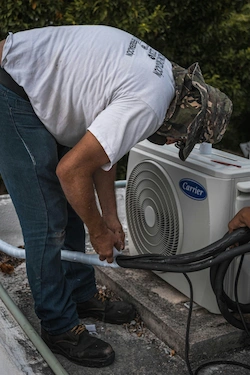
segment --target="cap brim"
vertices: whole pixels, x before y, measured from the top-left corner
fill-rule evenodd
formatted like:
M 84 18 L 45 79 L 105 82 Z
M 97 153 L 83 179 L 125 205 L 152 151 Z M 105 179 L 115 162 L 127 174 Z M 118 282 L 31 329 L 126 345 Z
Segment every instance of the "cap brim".
M 166 142 L 166 137 L 158 134 L 156 133 L 154 133 L 154 134 L 147 138 L 150 142 L 155 143 L 153 144 L 164 145 Z
M 184 147 L 179 150 L 179 158 L 183 161 L 185 161 L 192 151 L 194 147 L 196 144 L 196 142 L 191 142 L 188 144 L 187 142 L 186 145 Z

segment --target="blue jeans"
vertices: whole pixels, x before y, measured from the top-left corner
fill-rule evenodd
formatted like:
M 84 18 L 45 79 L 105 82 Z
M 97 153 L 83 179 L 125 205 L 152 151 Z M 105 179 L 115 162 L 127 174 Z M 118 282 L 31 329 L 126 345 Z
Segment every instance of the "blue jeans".
M 34 112 L 31 104 L 0 84 L 0 173 L 15 206 L 22 228 L 25 245 L 27 274 L 35 304 L 35 310 L 43 328 L 52 334 L 61 334 L 79 323 L 76 307 L 76 303 L 88 300 L 96 293 L 94 270 L 92 266 L 76 263 L 61 261 L 60 252 L 62 248 L 77 251 L 85 251 L 85 235 L 83 223 L 67 202 L 55 172 L 61 156 L 68 151 L 65 147 L 58 145 L 55 139 L 46 129 Z

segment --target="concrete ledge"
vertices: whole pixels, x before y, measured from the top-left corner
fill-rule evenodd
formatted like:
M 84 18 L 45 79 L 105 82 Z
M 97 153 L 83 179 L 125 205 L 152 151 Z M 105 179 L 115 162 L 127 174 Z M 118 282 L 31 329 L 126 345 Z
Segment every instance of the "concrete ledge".
M 18 246 L 23 245 L 24 242 L 20 225 L 14 206 L 10 197 L 7 193 L 6 195 L 0 195 L 0 208 L 1 216 L 4 220 L 1 221 L 0 235 L 0 239 L 14 246 Z
M 137 270 L 121 268 L 116 269 L 100 267 L 96 267 L 96 277 L 99 282 L 105 285 L 125 300 L 133 303 L 146 325 L 157 337 L 168 345 L 178 353 L 181 357 L 185 358 L 185 340 L 188 312 L 188 308 L 183 305 L 188 299 L 182 294 L 152 272 L 144 270 Z M 227 323 L 221 315 L 212 314 L 203 308 L 199 307 L 193 310 L 190 334 L 190 361 L 196 361 L 205 360 L 226 352 L 232 349 L 241 348 L 250 343 L 250 341 L 245 332 L 241 331 Z
M 34 375 L 39 375 L 52 374 L 52 372 L 45 361 L 29 339 L 27 337 L 19 325 L 1 300 L 0 301 L 0 355 L 1 369 L 0 373 L 4 375 L 21 375 L 25 374 Z

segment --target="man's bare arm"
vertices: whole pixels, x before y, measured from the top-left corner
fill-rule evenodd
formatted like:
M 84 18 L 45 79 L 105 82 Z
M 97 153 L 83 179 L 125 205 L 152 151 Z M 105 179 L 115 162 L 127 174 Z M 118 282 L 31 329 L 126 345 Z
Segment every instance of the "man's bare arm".
M 0 41 L 0 65 L 2 60 L 2 55 L 3 49 L 5 42 L 5 40 L 1 40 L 3 41 Z
M 116 238 L 113 232 L 108 228 L 97 207 L 94 190 L 94 175 L 101 166 L 109 162 L 108 156 L 96 138 L 88 131 L 85 136 L 60 160 L 56 172 L 66 197 L 73 208 L 85 223 L 88 228 L 92 244 L 94 248 L 99 255 L 101 260 L 107 259 L 108 263 L 113 261 L 113 248 L 116 242 Z
M 114 184 L 116 176 L 116 164 L 109 171 L 105 171 L 101 168 L 97 170 L 94 176 L 94 181 L 100 204 L 102 211 L 103 218 L 107 226 L 115 235 L 117 240 L 115 246 L 119 250 L 124 248 L 125 235 L 117 214 L 117 208 L 115 190 L 115 184 Z

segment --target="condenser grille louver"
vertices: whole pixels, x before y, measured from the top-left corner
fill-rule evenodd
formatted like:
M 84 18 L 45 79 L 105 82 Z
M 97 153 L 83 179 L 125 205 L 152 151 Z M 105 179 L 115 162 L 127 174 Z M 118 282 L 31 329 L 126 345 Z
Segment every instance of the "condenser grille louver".
M 197 145 L 184 163 L 179 157 L 179 150 L 173 145 L 159 146 L 145 140 L 132 148 L 129 154 L 127 170 L 127 182 L 126 205 L 128 232 L 128 247 L 131 255 L 157 253 L 169 255 L 186 254 L 207 246 L 223 237 L 227 230 L 227 224 L 231 219 L 241 208 L 250 206 L 250 160 L 218 150 L 211 149 L 211 153 L 204 154 Z M 220 313 L 214 292 L 211 287 L 209 268 L 200 271 L 188 273 L 193 286 L 193 300 L 199 305 L 214 313 Z M 158 276 L 188 297 L 190 296 L 190 289 L 186 279 L 181 273 L 167 272 L 156 272 Z M 249 273 L 250 265 L 250 259 L 242 268 L 241 272 L 243 276 L 238 285 L 239 298 L 242 303 L 250 303 L 246 291 L 250 281 Z M 232 263 L 232 276 L 228 274 L 225 278 L 225 290 L 227 295 L 234 300 L 234 281 L 239 266 Z
M 182 230 L 182 218 L 178 204 L 178 198 L 172 182 L 165 170 L 156 162 L 149 160 L 146 160 L 136 165 L 132 171 L 127 182 L 126 199 L 126 210 L 128 226 L 132 240 L 138 252 L 142 254 L 149 253 L 156 253 L 168 255 L 175 255 L 180 245 Z

